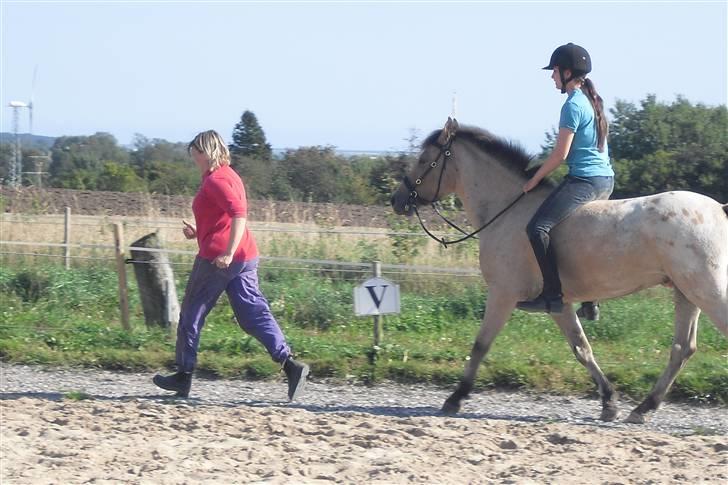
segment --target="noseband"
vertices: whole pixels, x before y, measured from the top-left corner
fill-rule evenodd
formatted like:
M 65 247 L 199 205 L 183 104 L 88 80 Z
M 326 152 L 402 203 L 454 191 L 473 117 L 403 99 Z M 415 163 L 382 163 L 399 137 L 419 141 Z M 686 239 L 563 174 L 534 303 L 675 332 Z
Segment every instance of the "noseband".
M 436 205 L 447 163 L 452 154 L 451 148 L 455 137 L 454 133 L 449 138 L 447 142 L 443 145 L 436 141 L 433 144 L 439 148 L 439 153 L 435 160 L 431 162 L 425 171 L 413 183 L 406 174 L 403 178 L 403 183 L 409 191 L 409 195 L 405 205 L 405 211 L 412 207 L 424 232 L 433 239 L 441 244 L 446 248 L 450 245 L 462 242 L 473 237 L 477 238 L 477 234 L 481 232 L 520 200 L 526 193 L 522 192 L 512 202 L 482 226 L 473 232 L 469 233 L 461 228 L 441 214 Z M 465 236 L 456 240 L 447 241 L 442 237 L 438 237 L 427 229 L 418 211 L 417 204 L 418 199 L 426 203 L 430 204 L 434 211 L 450 226 L 462 233 Z M 428 201 L 420 196 L 417 191 L 418 186 L 422 184 L 423 179 L 433 170 L 439 165 L 440 159 L 442 159 L 442 165 L 438 179 L 437 189 L 432 200 Z

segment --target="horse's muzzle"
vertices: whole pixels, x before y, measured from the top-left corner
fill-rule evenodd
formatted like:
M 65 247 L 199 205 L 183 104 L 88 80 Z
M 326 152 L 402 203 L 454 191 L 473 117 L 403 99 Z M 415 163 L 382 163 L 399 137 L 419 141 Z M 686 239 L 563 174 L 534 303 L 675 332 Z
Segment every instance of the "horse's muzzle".
M 392 206 L 395 213 L 399 215 L 403 215 L 410 216 L 414 213 L 414 206 L 412 202 L 408 191 L 401 190 L 401 187 L 391 196 L 390 202 Z

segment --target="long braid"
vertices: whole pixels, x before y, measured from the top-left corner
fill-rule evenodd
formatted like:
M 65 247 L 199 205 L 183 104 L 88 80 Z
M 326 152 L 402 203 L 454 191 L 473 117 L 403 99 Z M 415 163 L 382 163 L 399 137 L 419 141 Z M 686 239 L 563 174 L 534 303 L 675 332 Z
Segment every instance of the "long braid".
M 586 78 L 583 83 L 587 93 L 587 96 L 594 110 L 597 132 L 598 148 L 600 152 L 603 152 L 608 132 L 608 123 L 604 113 L 603 100 L 598 94 L 592 81 Z

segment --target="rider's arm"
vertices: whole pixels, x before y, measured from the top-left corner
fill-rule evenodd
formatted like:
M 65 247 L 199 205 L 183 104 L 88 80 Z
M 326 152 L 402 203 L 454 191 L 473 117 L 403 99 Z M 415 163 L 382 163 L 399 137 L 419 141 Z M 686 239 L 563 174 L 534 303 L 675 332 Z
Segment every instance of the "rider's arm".
M 557 138 L 555 146 L 551 153 L 534 175 L 527 183 L 524 187 L 524 191 L 528 192 L 537 186 L 540 181 L 557 168 L 566 158 L 569 152 L 574 136 L 574 131 L 569 128 L 560 128 Z

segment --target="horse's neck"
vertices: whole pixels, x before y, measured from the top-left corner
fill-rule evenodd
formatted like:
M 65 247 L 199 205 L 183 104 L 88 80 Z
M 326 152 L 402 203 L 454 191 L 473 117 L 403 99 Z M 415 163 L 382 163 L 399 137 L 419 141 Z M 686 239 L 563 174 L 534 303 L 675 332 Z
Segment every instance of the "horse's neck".
M 521 194 L 525 180 L 498 161 L 474 147 L 470 145 L 465 145 L 462 155 L 459 156 L 457 194 L 462 201 L 470 223 L 478 226 L 484 224 L 490 220 Z M 523 213 L 524 207 L 534 205 L 530 203 L 519 203 L 519 210 L 514 210 L 513 213 Z M 534 197 L 529 197 L 531 203 L 536 198 L 534 193 Z M 536 205 L 540 205 L 540 196 L 539 201 Z

